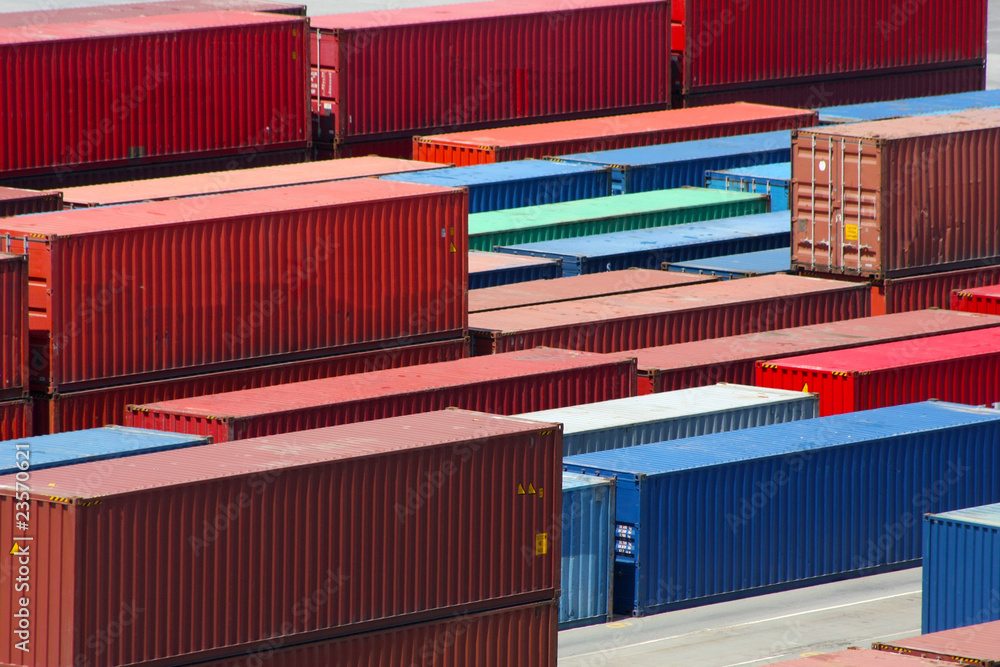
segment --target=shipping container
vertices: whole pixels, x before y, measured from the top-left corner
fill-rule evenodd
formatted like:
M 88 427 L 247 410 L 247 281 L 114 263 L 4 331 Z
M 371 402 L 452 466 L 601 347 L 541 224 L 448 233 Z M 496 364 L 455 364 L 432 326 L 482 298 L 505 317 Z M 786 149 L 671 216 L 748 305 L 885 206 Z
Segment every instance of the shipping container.
M 15 649 L 13 632 L 0 637 L 0 663 L 35 666 L 80 663 L 108 667 L 164 660 L 161 664 L 178 665 L 237 655 L 277 639 L 298 643 L 523 604 L 555 600 L 559 589 L 560 536 L 549 527 L 561 514 L 560 426 L 465 411 L 450 410 L 234 443 L 223 443 L 32 472 L 29 536 L 45 535 L 46 557 L 34 561 L 31 614 L 61 631 L 36 634 L 30 655 Z M 0 535 L 7 544 L 26 533 L 15 527 L 14 476 L 0 477 Z M 8 599 L 0 608 L 0 623 L 11 628 L 17 603 Z M 536 493 L 517 494 L 519 486 L 535 488 Z
M 669 2 L 650 0 L 576 0 L 570 4 L 548 6 L 523 0 L 503 0 L 422 8 L 407 8 L 312 17 L 311 56 L 314 84 L 312 94 L 333 131 L 333 143 L 338 144 L 500 124 L 670 108 Z
M 228 11 L 165 15 L 0 29 L 0 115 L 6 119 L 0 139 L 0 172 L 6 177 L 69 170 L 303 147 L 309 143 L 309 116 L 306 60 L 308 20 L 301 17 Z M 79 63 L 88 62 L 85 75 Z
M 623 231 L 497 247 L 497 252 L 561 260 L 562 276 L 571 276 L 637 268 L 658 269 L 665 262 L 675 262 L 788 247 L 790 237 L 789 228 L 789 215 L 787 211 L 733 217 L 654 228 Z M 731 196 L 741 193 L 725 193 Z
M 507 415 L 633 396 L 636 392 L 635 360 L 554 349 L 534 349 L 493 357 L 467 359 L 290 384 L 127 407 L 125 423 L 130 426 L 211 435 L 217 443 L 457 407 Z
M 717 189 L 733 191 L 763 193 L 768 194 L 771 199 L 771 211 L 788 210 L 788 202 L 789 184 L 791 176 L 791 167 L 790 163 L 773 164 L 739 168 L 721 171 L 706 171 L 705 186 L 711 189 Z
M 287 165 L 277 165 L 204 174 L 199 174 L 67 188 L 62 192 L 68 208 L 75 208 L 163 200 L 240 191 L 378 176 L 400 172 L 441 169 L 442 165 L 373 156 L 369 157 L 319 161 Z
M 286 4 L 261 0 L 160 0 L 160 1 L 115 5 L 107 5 L 67 8 L 51 8 L 29 11 L 2 13 L 0 17 L 0 27 L 7 28 L 53 24 L 77 23 L 111 19 L 118 19 L 165 15 L 200 13 L 221 10 L 286 14 L 294 16 L 306 16 L 306 6 Z
M 742 278 L 786 272 L 790 271 L 790 251 L 786 248 L 778 249 L 673 263 L 665 263 L 662 268 L 666 271 L 716 276 L 726 279 Z
M 817 392 L 820 396 L 820 413 L 824 416 L 933 399 L 976 405 L 989 405 L 1000 400 L 1000 328 L 944 334 L 921 339 L 916 343 L 909 341 L 886 343 L 856 348 L 757 362 L 755 379 L 757 386 Z
M 706 171 L 787 162 L 791 154 L 791 131 L 785 130 L 679 142 L 667 144 L 565 155 L 550 159 L 569 163 L 607 165 L 613 169 L 613 187 L 616 194 L 643 192 L 688 186 L 703 187 Z
M 871 647 L 876 650 L 898 653 L 909 656 L 944 660 L 949 663 L 958 663 L 980 667 L 1000 667 L 1000 620 L 925 634 L 890 642 L 876 642 Z M 979 516 L 964 516 L 965 510 L 948 513 L 956 523 L 957 534 L 964 532 L 971 536 L 980 533 L 983 529 L 991 530 L 991 526 L 984 526 Z M 925 516 L 924 544 L 943 534 L 939 532 L 942 525 L 937 520 L 941 517 Z M 929 555 L 924 553 L 924 568 L 930 566 Z M 993 527 L 1000 527 L 996 519 L 999 515 L 994 512 Z M 1000 562 L 1000 553 L 993 562 Z M 977 513 L 971 508 L 968 512 Z M 968 524 L 961 524 L 972 519 Z M 958 548 L 965 548 L 964 543 Z M 991 541 L 997 539 L 991 536 Z
M 461 166 L 640 147 L 721 137 L 787 130 L 813 126 L 818 122 L 816 112 L 757 104 L 734 103 L 695 111 L 682 109 L 579 120 L 414 137 L 413 159 L 435 162 L 449 162 Z
M 329 132 L 326 122 L 330 117 L 317 115 L 317 107 L 314 103 L 314 144 L 317 156 L 321 159 L 340 159 L 354 157 L 377 156 L 410 160 L 412 156 L 412 137 L 407 137 L 336 145 L 325 142 L 320 139 L 325 132 Z M 450 164 L 442 164 L 441 167 L 450 167 Z
M 31 236 L 28 243 L 33 344 L 32 386 L 46 392 L 143 381 L 377 347 L 388 341 L 418 342 L 461 337 L 466 323 L 466 261 L 465 246 L 467 196 L 463 190 L 364 179 L 102 208 L 58 212 L 0 220 L 0 232 Z M 13 252 L 25 252 L 24 243 L 14 238 Z
M 675 390 L 724 382 L 754 385 L 755 362 L 762 359 L 775 360 L 793 356 L 844 349 L 889 342 L 913 340 L 931 336 L 1000 326 L 1000 317 L 960 313 L 944 310 L 926 310 L 841 321 L 635 350 L 629 353 L 638 360 L 640 394 Z
M 610 622 L 613 616 L 612 603 L 613 553 L 615 522 L 615 489 L 613 480 L 564 472 L 562 480 L 562 518 L 560 524 L 560 533 L 562 544 L 561 575 L 561 591 L 559 603 L 559 630 Z
M 385 348 L 367 351 L 206 374 L 58 394 L 36 399 L 34 413 L 36 434 L 59 433 L 123 423 L 127 406 L 299 382 L 365 372 L 462 359 L 469 356 L 469 339 L 464 338 L 446 341 Z
M 39 191 L 4 187 L 0 187 L 0 218 L 26 214 L 46 212 L 59 210 L 63 208 L 63 197 L 61 192 Z
M 512 255 L 478 251 L 469 251 L 468 255 L 469 271 L 469 291 L 498 286 L 531 281 L 554 279 L 561 276 L 561 264 L 559 260 L 528 257 L 520 257 Z
M 896 279 L 887 279 L 873 287 L 873 312 L 876 308 L 879 313 L 898 313 L 929 308 L 949 308 L 951 304 L 951 295 L 956 290 L 962 290 L 1000 283 L 1000 264 L 983 266 L 976 268 L 942 272 Z
M 719 384 L 715 385 L 522 414 L 522 418 L 563 424 L 563 445 L 564 457 L 602 451 L 803 419 L 819 417 L 819 400 L 816 394 L 799 391 L 774 390 L 742 385 Z
M 867 315 L 869 293 L 865 286 L 826 280 L 784 275 L 773 275 L 722 283 L 710 283 L 621 295 L 470 314 L 470 328 L 475 356 L 533 348 L 541 345 L 603 353 L 611 353 L 663 345 L 863 317 Z
M 808 271 L 877 278 L 893 278 L 1000 262 L 1000 228 L 995 224 L 1000 190 L 1000 130 L 1000 109 L 995 109 L 824 127 L 793 132 L 791 209 L 793 226 L 792 265 Z
M 846 650 L 830 653 L 811 654 L 806 657 L 789 660 L 781 663 L 784 667 L 819 667 L 823 665 L 830 665 L 844 667 L 953 667 L 947 663 L 937 660 L 920 658 L 909 658 L 889 653 L 851 647 Z
M 24 255 L 11 255 L 0 252 L 0 399 L 25 396 L 27 392 L 29 374 L 28 369 L 29 355 L 28 300 L 28 260 Z M 0 243 L 0 248 L 4 247 L 5 243 Z
M 566 471 L 616 478 L 616 565 L 614 591 L 616 613 L 641 615 L 848 577 L 918 565 L 921 557 L 921 513 L 945 511 L 1000 501 L 1000 482 L 995 473 L 1000 465 L 1000 411 L 932 401 L 580 455 L 563 459 Z
M 991 626 L 967 627 L 963 644 L 969 649 L 986 647 L 986 642 L 973 642 L 975 638 L 990 640 L 989 665 L 1000 665 L 1000 505 L 993 504 L 924 517 L 924 548 L 922 612 L 922 632 L 926 634 L 995 621 Z M 935 644 L 920 637 L 924 646 Z M 956 642 L 947 642 L 956 648 L 962 644 Z M 983 664 L 982 662 L 962 661 L 966 664 Z
M 17 400 L 0 402 L 0 441 L 29 437 L 33 435 L 32 424 L 32 401 L 28 399 Z
M 1000 107 L 1000 90 L 990 90 L 946 95 L 927 96 L 864 104 L 829 106 L 818 109 L 820 124 L 841 124 L 892 119 L 913 116 L 938 115 L 976 109 Z
M 952 291 L 951 306 L 953 310 L 995 315 L 1000 314 L 1000 285 L 992 285 L 984 287 Z
M 504 285 L 482 289 L 469 290 L 469 312 L 473 313 L 607 296 L 709 282 L 717 279 L 711 276 L 687 275 L 670 272 L 642 269 L 627 270 L 554 279 L 541 284 L 533 282 Z
M 743 193 L 723 193 L 700 188 L 680 188 L 676 189 L 558 203 L 469 215 L 469 243 L 472 250 L 490 251 L 497 247 L 670 226 L 687 223 L 769 213 L 769 204 L 767 196 Z
M 452 187 L 465 187 L 469 189 L 470 213 L 473 214 L 602 197 L 612 195 L 611 168 L 598 165 L 570 165 L 541 160 L 524 160 L 498 164 L 476 165 L 416 173 L 389 175 L 385 179 Z

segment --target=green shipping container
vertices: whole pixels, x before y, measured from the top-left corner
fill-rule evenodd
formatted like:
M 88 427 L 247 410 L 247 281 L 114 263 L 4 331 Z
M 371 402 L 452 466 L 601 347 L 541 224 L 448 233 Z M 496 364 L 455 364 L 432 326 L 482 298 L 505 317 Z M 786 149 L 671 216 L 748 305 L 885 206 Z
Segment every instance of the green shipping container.
M 770 212 L 770 204 L 767 195 L 686 187 L 682 188 L 605 197 L 475 214 L 469 216 L 469 249 L 491 251 L 494 247 L 659 227 Z

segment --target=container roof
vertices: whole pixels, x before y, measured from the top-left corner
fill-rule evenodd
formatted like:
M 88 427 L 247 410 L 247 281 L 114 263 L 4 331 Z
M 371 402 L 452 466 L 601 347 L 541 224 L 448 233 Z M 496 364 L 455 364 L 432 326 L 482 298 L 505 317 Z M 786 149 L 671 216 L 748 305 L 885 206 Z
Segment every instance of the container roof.
M 1000 109 L 979 109 L 947 114 L 907 117 L 903 118 L 810 128 L 805 128 L 799 131 L 802 136 L 810 135 L 890 140 L 966 132 L 1000 128 Z
M 605 478 L 568 472 L 563 472 L 562 481 L 562 489 L 564 492 L 572 489 L 603 486 L 611 486 L 612 480 Z
M 711 171 L 707 172 L 708 176 L 724 177 L 724 176 L 749 177 L 764 179 L 780 180 L 789 181 L 791 178 L 791 162 L 778 163 L 752 166 L 716 171 Z
M 383 177 L 388 180 L 456 187 L 505 183 L 549 177 L 567 176 L 572 174 L 593 173 L 603 171 L 605 167 L 598 165 L 589 165 L 571 164 L 546 160 L 520 160 L 506 162 L 458 167 L 445 168 L 415 173 L 395 173 Z
M 856 122 L 868 120 L 878 120 L 909 116 L 952 113 L 966 109 L 1000 107 L 1000 90 L 987 90 L 889 101 L 826 107 L 819 109 L 820 122 Z
M 884 646 L 901 648 L 909 651 L 926 653 L 954 658 L 965 658 L 961 664 L 994 664 L 1000 661 L 1000 620 L 987 623 L 965 626 L 948 630 L 924 634 L 905 639 L 882 643 L 878 648 L 885 650 Z M 951 661 L 949 665 L 954 665 L 956 661 Z
M 560 260 L 544 258 L 470 250 L 468 254 L 469 258 L 469 273 L 473 273 L 543 265 L 556 263 Z
M 269 12 L 292 13 L 305 15 L 305 7 L 301 5 L 291 5 L 259 0 L 167 0 L 156 2 L 148 2 L 55 9 L 47 9 L 5 13 L 0 14 L 0 27 L 6 28 L 63 23 L 75 23 L 91 21 L 171 14 L 187 14 L 218 10 L 257 12 Z
M 1000 285 L 992 285 L 975 288 L 961 289 L 957 291 L 960 296 L 968 296 L 987 297 L 1000 298 Z
M 796 659 L 781 663 L 785 667 L 820 667 L 824 665 L 830 665 L 844 667 L 954 667 L 954 663 L 948 663 L 931 659 L 863 649 L 850 649 L 843 651 L 817 655 Z
M 993 504 L 984 506 L 962 509 L 929 516 L 935 520 L 949 521 L 1000 528 L 1000 504 Z M 996 628 L 996 648 L 995 659 L 1000 660 L 1000 624 Z
M 635 167 L 662 164 L 671 164 L 723 156 L 755 154 L 768 151 L 786 150 L 790 152 L 791 142 L 791 130 L 756 133 L 648 146 L 573 154 L 560 156 L 558 160 L 570 162 L 575 161 L 612 165 L 620 167 Z
M 58 191 L 42 191 L 23 189 L 4 187 L 0 187 L 0 201 L 17 200 L 32 199 L 49 196 L 58 196 Z
M 750 272 L 760 274 L 776 273 L 790 270 L 791 260 L 789 247 L 777 249 L 680 262 L 670 263 L 670 267 L 681 267 L 693 270 L 737 272 Z

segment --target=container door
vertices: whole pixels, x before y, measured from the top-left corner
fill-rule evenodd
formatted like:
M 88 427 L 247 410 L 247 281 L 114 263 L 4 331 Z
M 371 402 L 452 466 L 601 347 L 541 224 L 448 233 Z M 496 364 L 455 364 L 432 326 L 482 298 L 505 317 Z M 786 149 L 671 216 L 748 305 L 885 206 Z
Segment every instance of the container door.
M 792 225 L 792 265 L 811 271 L 824 272 L 834 270 L 835 262 L 831 252 L 836 243 L 833 239 L 840 203 L 836 187 L 834 141 L 828 137 L 803 133 L 797 137 L 793 144 L 792 165 L 793 180 L 791 209 Z
M 879 156 L 876 144 L 871 140 L 846 137 L 837 139 L 839 158 L 839 163 L 835 170 L 837 175 L 839 225 L 841 229 L 838 266 L 845 273 L 864 276 L 877 276 L 882 274 L 878 259 L 880 242 L 878 213 L 880 173 Z

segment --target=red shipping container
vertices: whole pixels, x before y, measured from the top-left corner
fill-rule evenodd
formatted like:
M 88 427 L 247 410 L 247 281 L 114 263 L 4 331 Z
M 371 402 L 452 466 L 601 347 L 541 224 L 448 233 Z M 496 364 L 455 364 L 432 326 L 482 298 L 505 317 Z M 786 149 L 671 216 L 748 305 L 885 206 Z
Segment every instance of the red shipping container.
M 798 82 L 829 80 L 860 75 L 984 65 L 986 57 L 987 0 L 925 0 L 905 4 L 892 0 L 816 0 L 806 7 L 795 0 L 766 0 L 755 2 L 724 0 L 701 0 L 685 4 L 684 94 Z
M 663 345 L 863 317 L 869 314 L 868 286 L 787 275 L 772 275 L 614 296 L 471 314 L 469 320 L 474 355 L 486 355 L 531 348 L 543 345 L 602 353 L 611 353 Z
M 913 117 L 800 130 L 793 133 L 790 195 L 792 223 L 792 266 L 810 271 L 876 278 L 894 278 L 1000 262 L 1000 225 L 996 225 L 1000 200 L 1000 109 L 985 109 L 933 116 Z
M 0 402 L 0 441 L 29 437 L 33 436 L 32 423 L 32 403 L 30 399 L 21 399 L 12 401 Z
M 61 210 L 63 206 L 63 200 L 62 193 L 56 192 L 37 191 L 4 187 L 0 187 L 0 218 L 12 216 Z
M 912 658 L 864 649 L 851 648 L 844 651 L 815 655 L 808 657 L 790 660 L 782 663 L 783 667 L 821 667 L 825 665 L 832 665 L 842 667 L 954 667 L 948 663 L 930 659 Z
M 951 294 L 956 290 L 963 290 L 996 283 L 1000 283 L 1000 265 L 936 273 L 897 279 L 888 279 L 873 288 L 873 314 L 896 313 L 929 308 L 949 308 L 951 304 Z
M 781 360 L 757 362 L 756 385 L 766 387 L 817 392 L 820 398 L 820 415 L 824 416 L 936 399 L 972 405 L 991 405 L 1000 400 L 1000 329 L 992 328 L 978 331 L 960 332 L 924 338 L 917 344 L 908 341 L 896 342 L 787 358 Z
M 281 15 L 225 11 L 0 29 L 0 118 L 0 172 L 6 178 L 26 174 L 112 166 L 120 164 L 188 159 L 251 150 L 275 150 L 307 146 L 309 139 L 308 65 L 306 58 L 308 19 Z
M 1000 285 L 991 285 L 991 286 L 962 290 L 957 290 L 952 293 L 951 307 L 954 310 L 995 315 L 1000 315 Z
M 1000 667 L 1000 621 L 995 621 L 916 636 L 890 642 L 876 642 L 871 647 L 876 650 L 897 653 L 912 657 L 928 658 L 980 667 Z
M 0 28 L 8 28 L 54 24 L 77 23 L 104 20 L 166 15 L 200 13 L 214 11 L 236 11 L 274 13 L 302 16 L 306 16 L 306 6 L 300 5 L 284 4 L 262 0 L 160 0 L 160 1 L 115 5 L 105 5 L 56 9 L 52 8 L 31 11 L 0 13 Z
M 671 287 L 717 281 L 719 277 L 642 269 L 625 270 L 552 279 L 541 283 L 537 281 L 514 283 L 469 291 L 469 312 L 473 313 L 574 300 L 653 290 Z
M 32 560 L 31 615 L 36 620 L 30 654 L 15 649 L 16 635 L 0 632 L 0 663 L 37 667 L 86 664 L 95 667 L 147 664 L 176 666 L 236 655 L 279 639 L 297 643 L 555 599 L 559 592 L 560 534 L 551 527 L 561 512 L 561 425 L 453 410 L 232 443 L 225 443 L 31 472 L 30 536 L 43 537 L 44 555 Z M 7 545 L 26 533 L 15 527 L 15 475 L 0 476 L 0 538 Z M 0 606 L 0 627 L 14 628 L 18 601 L 7 595 Z
M 418 133 L 525 121 L 666 108 L 670 107 L 670 3 L 663 0 L 575 0 L 571 4 L 547 5 L 527 0 L 500 1 L 312 17 L 311 63 L 324 87 L 316 101 L 330 104 L 335 144 L 408 136 Z
M 27 393 L 28 379 L 29 330 L 28 325 L 28 263 L 25 255 L 11 255 L 0 253 L 0 398 L 21 397 Z
M 536 349 L 488 358 L 477 358 L 384 371 L 129 407 L 125 425 L 177 432 L 212 435 L 217 443 L 456 407 L 510 415 L 633 396 L 637 393 L 635 361 L 556 349 Z
M 815 126 L 818 121 L 817 112 L 756 104 L 736 103 L 694 110 L 682 109 L 581 120 L 577 120 L 418 137 L 413 140 L 413 159 L 463 166 L 635 147 Z
M 380 346 L 461 337 L 466 327 L 466 246 L 467 191 L 374 179 L 361 179 L 112 207 L 75 210 L 0 220 L 0 231 L 29 236 L 33 387 L 49 392 L 158 379 Z M 23 242 L 13 239 L 14 251 L 24 252 Z
M 555 667 L 557 660 L 557 634 L 558 606 L 553 601 L 513 607 L 361 634 L 330 640 L 286 647 L 280 641 L 270 642 L 275 648 L 239 657 L 201 663 L 200 667 L 329 667 L 390 667 L 427 665 L 485 667 Z
M 1000 317 L 974 315 L 944 310 L 928 310 L 835 322 L 629 351 L 638 363 L 640 395 L 722 383 L 754 385 L 755 362 L 762 359 L 773 360 L 794 356 L 899 341 L 917 339 L 942 334 L 1000 326 Z

